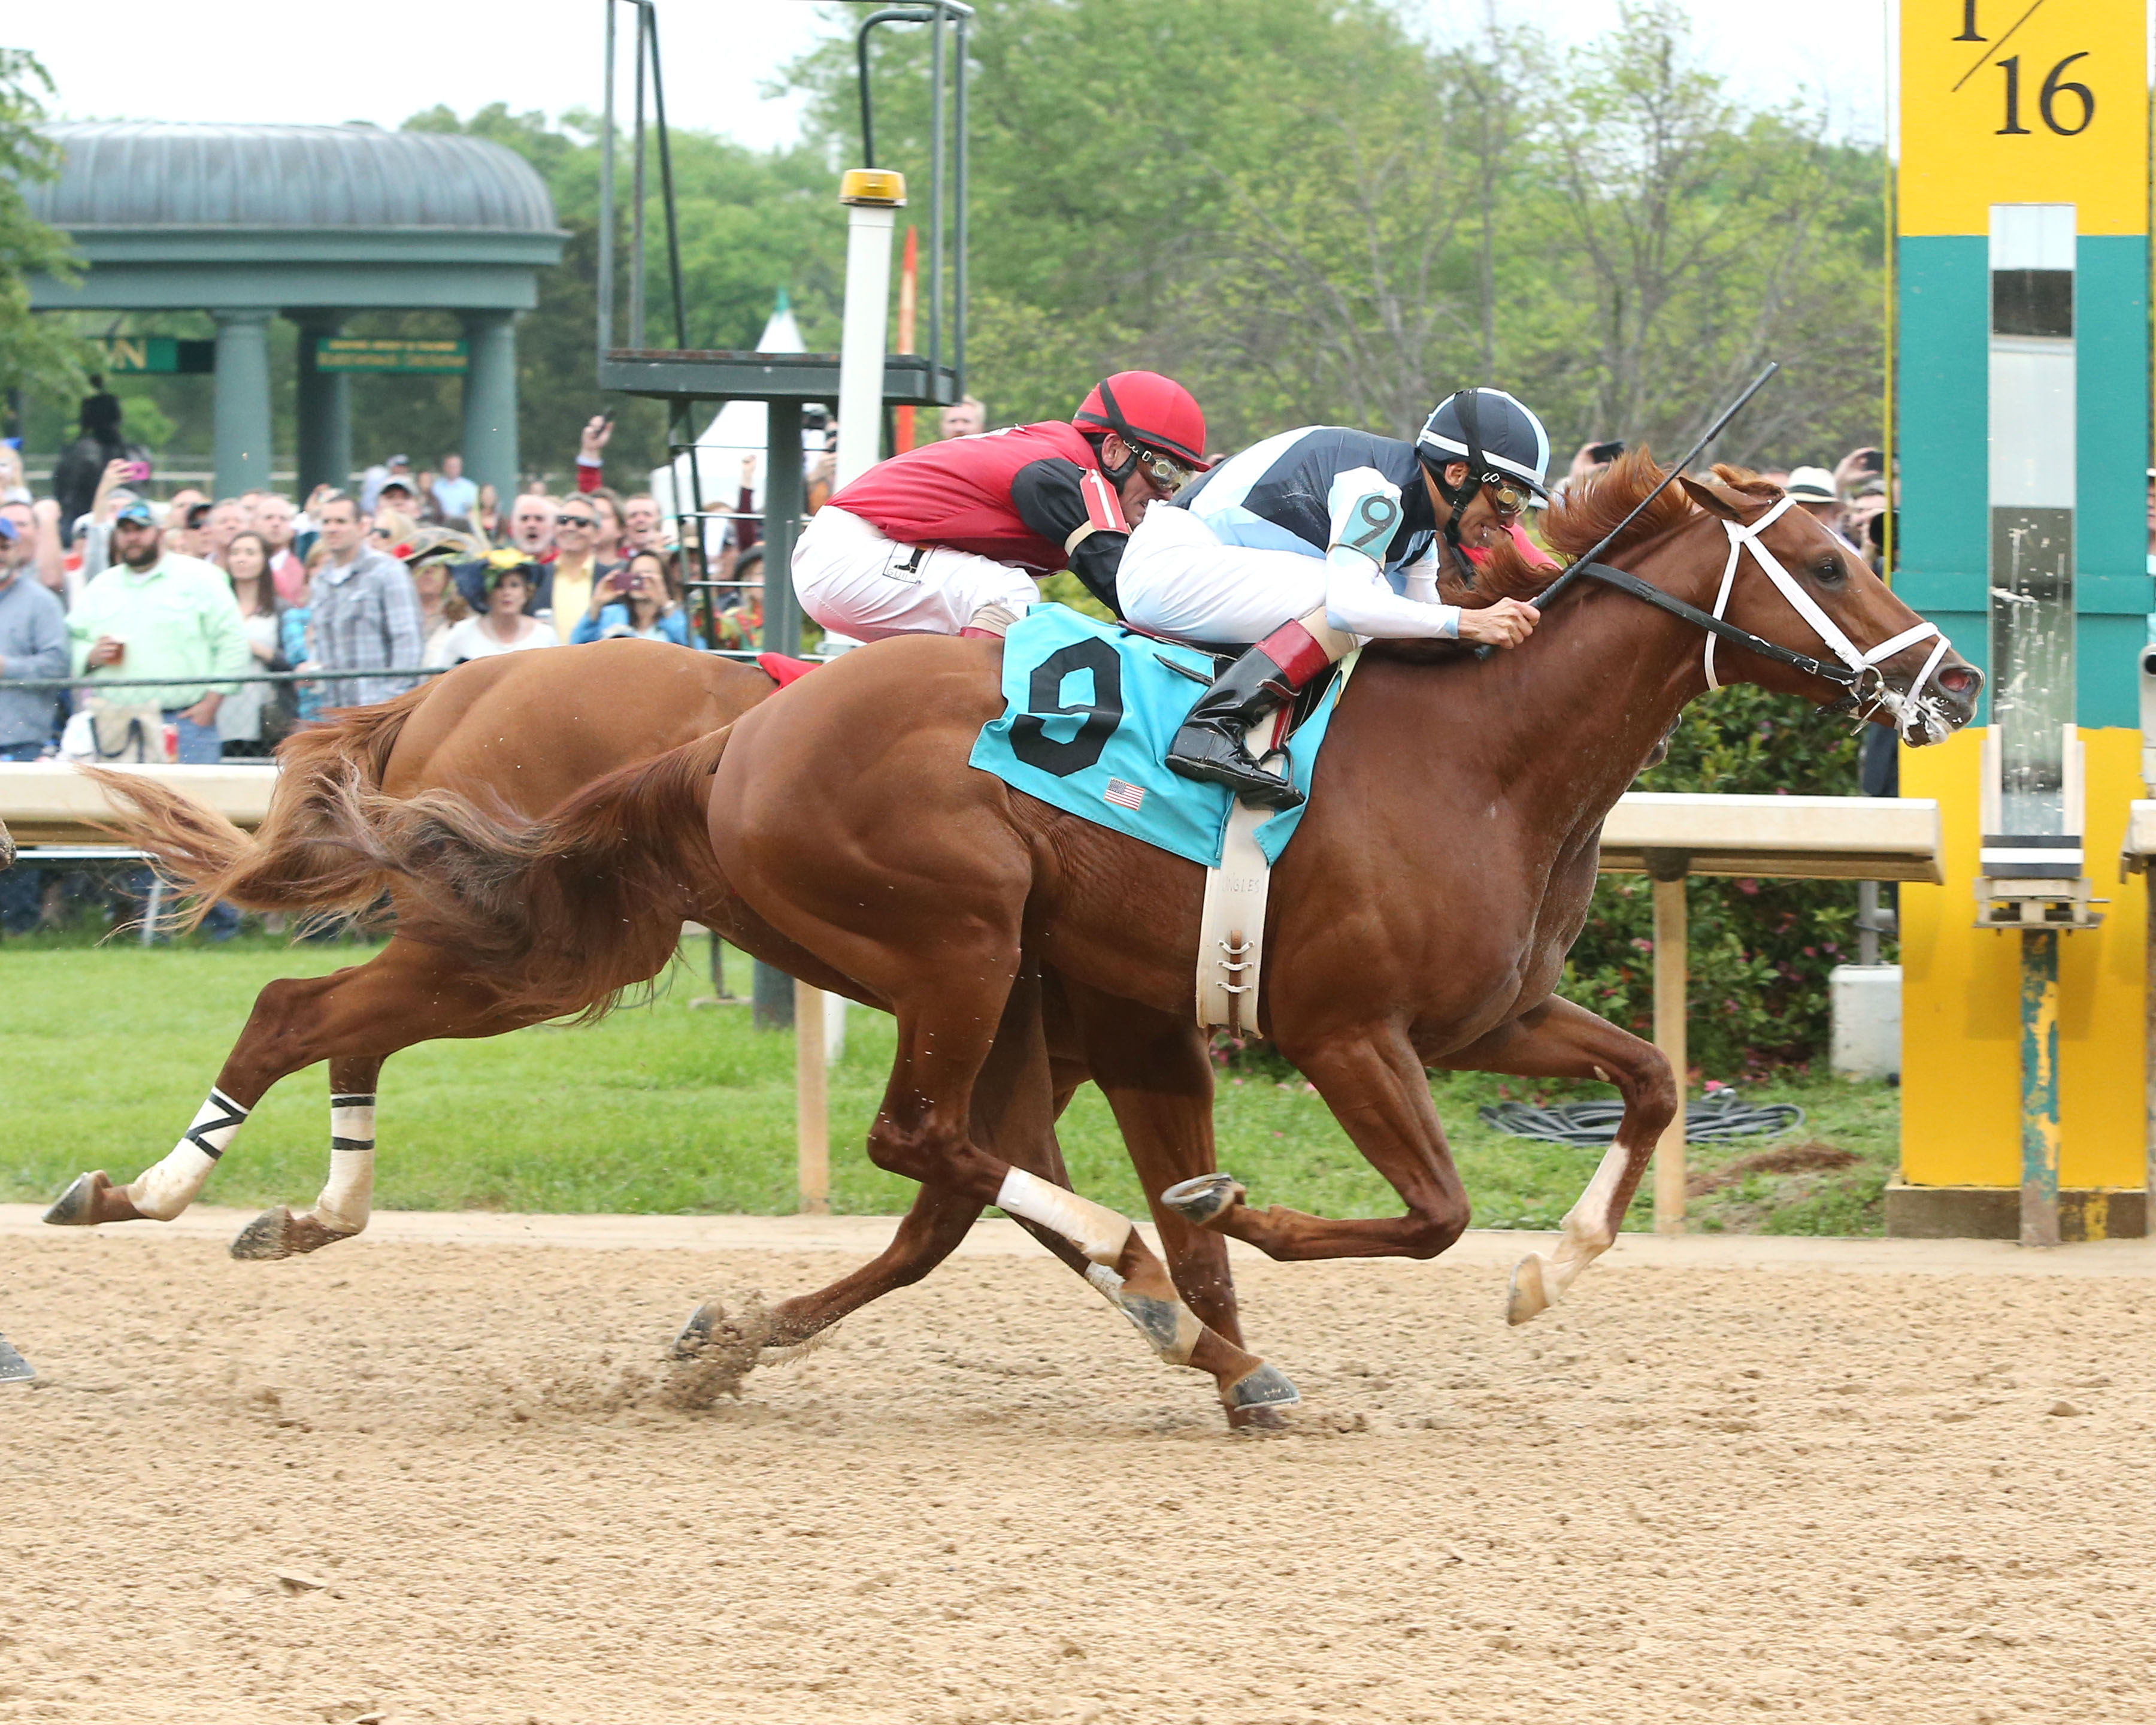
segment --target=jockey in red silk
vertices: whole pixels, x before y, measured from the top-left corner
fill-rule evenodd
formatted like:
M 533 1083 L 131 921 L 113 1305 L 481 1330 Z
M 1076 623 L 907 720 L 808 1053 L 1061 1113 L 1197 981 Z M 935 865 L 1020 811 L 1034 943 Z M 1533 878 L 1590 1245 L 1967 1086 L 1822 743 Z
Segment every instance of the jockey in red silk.
M 1070 423 L 1048 422 L 933 443 L 880 463 L 837 492 L 811 519 L 793 555 L 793 586 L 803 611 L 828 630 L 865 642 L 909 633 L 1001 634 L 1004 624 L 1039 600 L 1035 579 L 1066 567 L 1120 617 L 1116 573 L 1129 534 L 1147 513 L 1204 467 L 1205 421 L 1194 399 L 1174 381 L 1150 372 L 1122 372 L 1095 388 Z
M 1202 696 L 1173 742 L 1167 764 L 1186 777 L 1229 786 L 1238 796 L 1275 809 L 1296 806 L 1303 795 L 1250 757 L 1245 733 L 1355 645 L 1371 639 L 1452 639 L 1507 648 L 1527 638 L 1538 619 L 1533 606 L 1508 598 L 1470 611 L 1437 601 L 1441 566 L 1460 574 L 1500 538 L 1511 537 L 1533 563 L 1548 562 L 1517 526 L 1524 509 L 1545 490 L 1549 439 L 1539 418 L 1509 393 L 1484 388 L 1460 392 L 1438 405 L 1414 444 L 1341 427 L 1307 427 L 1273 436 L 1219 465 L 1133 530 L 1118 578 L 1126 620 L 1152 632 L 1208 644 L 1254 642 Z

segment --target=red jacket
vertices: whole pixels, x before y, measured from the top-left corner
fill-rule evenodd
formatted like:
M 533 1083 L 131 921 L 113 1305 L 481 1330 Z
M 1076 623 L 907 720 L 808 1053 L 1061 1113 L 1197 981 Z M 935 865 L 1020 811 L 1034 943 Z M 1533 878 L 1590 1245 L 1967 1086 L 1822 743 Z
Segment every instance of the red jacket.
M 1110 583 L 1128 531 L 1116 493 L 1101 472 L 1093 446 L 1068 422 L 1047 422 L 930 444 L 880 464 L 831 496 L 829 503 L 868 521 L 896 542 L 948 547 L 1046 573 L 1072 567 L 1085 578 L 1105 572 Z

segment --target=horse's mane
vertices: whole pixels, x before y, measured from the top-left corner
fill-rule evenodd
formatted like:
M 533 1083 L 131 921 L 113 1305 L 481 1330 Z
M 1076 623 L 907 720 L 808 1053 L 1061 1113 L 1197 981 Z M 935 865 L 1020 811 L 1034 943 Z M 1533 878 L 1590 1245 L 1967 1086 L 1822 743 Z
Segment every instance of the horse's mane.
M 1565 490 L 1542 516 L 1541 536 L 1552 552 L 1562 558 L 1578 557 L 1614 529 L 1661 480 L 1665 473 L 1645 446 L 1638 446 Z M 1448 578 L 1440 596 L 1447 602 L 1481 607 L 1504 597 L 1529 598 L 1543 590 L 1553 578 L 1550 570 L 1532 567 L 1509 541 L 1499 541 L 1463 588 Z M 1604 553 L 1617 555 L 1682 526 L 1701 511 L 1680 485 L 1666 487 Z M 1781 489 L 1750 470 L 1718 464 L 1712 470 L 1716 480 L 1748 501 L 1768 503 L 1781 497 Z
M 1553 552 L 1570 557 L 1583 554 L 1613 530 L 1662 480 L 1665 471 L 1654 461 L 1650 449 L 1640 445 L 1567 490 L 1543 516 L 1543 535 Z M 1698 511 L 1681 486 L 1674 484 L 1664 490 L 1608 551 L 1615 555 L 1680 527 Z M 1715 480 L 1752 501 L 1771 502 L 1781 497 L 1781 489 L 1748 470 L 1717 463 L 1712 470 Z

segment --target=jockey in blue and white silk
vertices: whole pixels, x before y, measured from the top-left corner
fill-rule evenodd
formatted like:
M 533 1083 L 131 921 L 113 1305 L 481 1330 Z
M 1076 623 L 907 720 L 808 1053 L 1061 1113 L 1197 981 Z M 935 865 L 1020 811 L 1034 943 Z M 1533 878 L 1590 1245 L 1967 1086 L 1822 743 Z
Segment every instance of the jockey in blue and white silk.
M 1336 426 L 1303 427 L 1257 443 L 1183 489 L 1169 508 L 1154 507 L 1130 536 L 1117 580 L 1125 616 L 1132 624 L 1180 639 L 1221 646 L 1254 642 L 1198 701 L 1168 758 L 1171 768 L 1270 807 L 1294 807 L 1301 795 L 1250 757 L 1245 733 L 1354 646 L 1367 639 L 1447 639 L 1461 634 L 1461 609 L 1438 600 L 1440 564 L 1460 565 L 1460 520 L 1479 496 L 1488 495 L 1495 526 L 1525 545 L 1517 517 L 1544 489 L 1550 442 L 1540 419 L 1512 395 L 1489 388 L 1461 392 L 1438 406 L 1414 443 Z

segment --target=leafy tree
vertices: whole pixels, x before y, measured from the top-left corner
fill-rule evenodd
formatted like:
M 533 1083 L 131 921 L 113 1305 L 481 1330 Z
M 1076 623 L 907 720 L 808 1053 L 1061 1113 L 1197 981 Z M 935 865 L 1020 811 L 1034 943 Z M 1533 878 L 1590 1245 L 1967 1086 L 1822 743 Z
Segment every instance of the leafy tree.
M 72 249 L 64 234 L 32 217 L 20 188 L 23 182 L 49 180 L 59 172 L 59 150 L 36 128 L 45 116 L 43 99 L 53 93 L 52 81 L 40 62 L 27 50 L 0 48 L 0 390 L 33 389 L 72 397 L 85 388 L 84 350 L 66 323 L 31 313 L 28 276 L 39 273 L 69 281 L 76 275 Z

